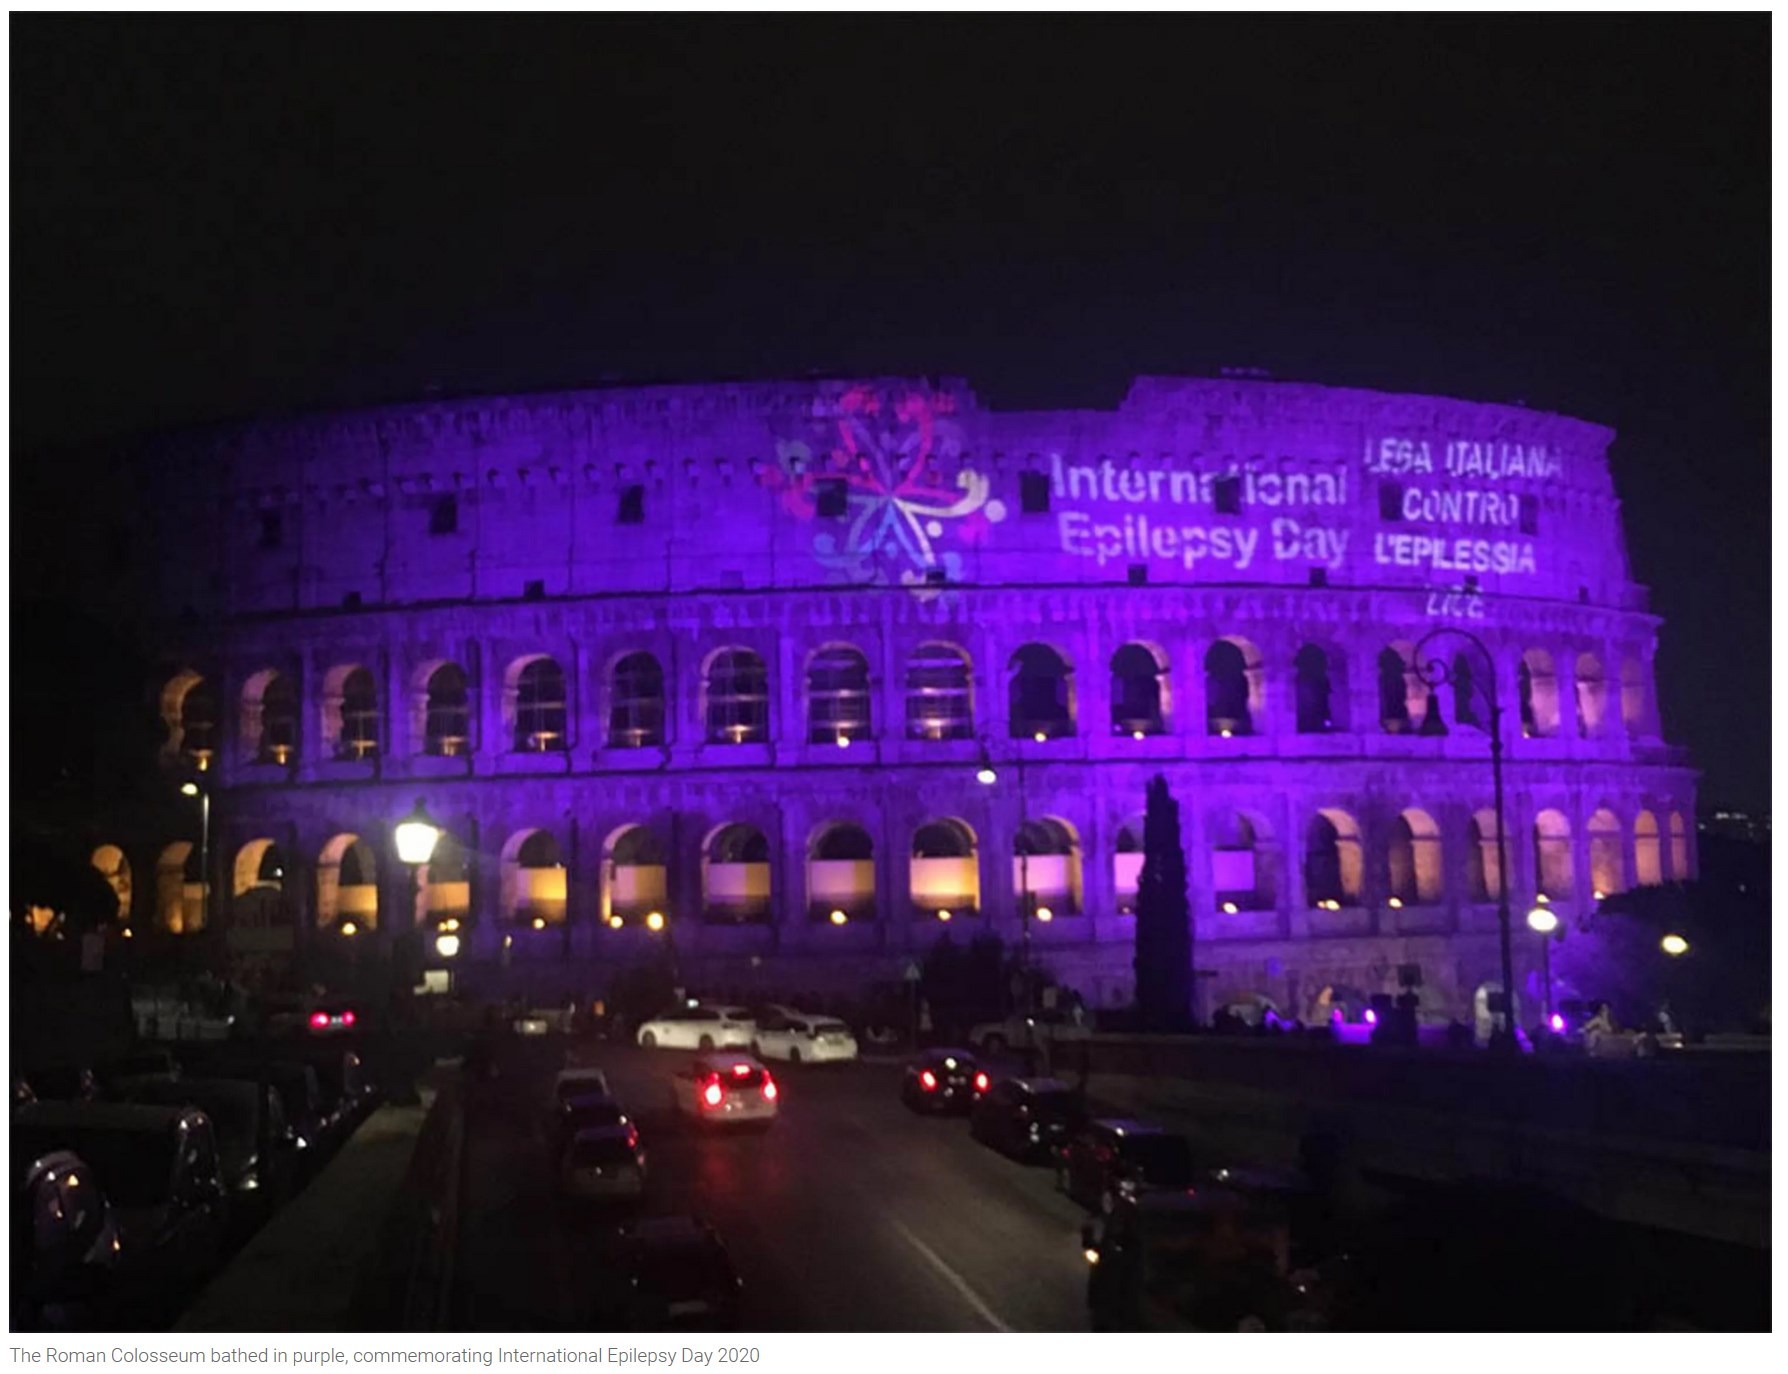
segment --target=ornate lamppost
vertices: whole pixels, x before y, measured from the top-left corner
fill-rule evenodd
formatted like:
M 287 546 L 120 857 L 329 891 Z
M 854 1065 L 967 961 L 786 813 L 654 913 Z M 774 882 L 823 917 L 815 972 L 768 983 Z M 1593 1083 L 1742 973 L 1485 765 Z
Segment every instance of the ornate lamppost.
M 1024 759 L 1022 753 L 1015 750 L 1013 756 L 1017 785 L 1018 809 L 1016 843 L 1019 865 L 1021 931 L 1019 970 L 1024 1002 L 1022 1012 L 1028 1018 L 1034 1010 L 1031 965 L 1032 922 L 1042 915 L 1037 911 L 1029 877 L 1029 846 L 1024 834 L 1028 819 L 1025 785 Z M 981 741 L 981 756 L 975 779 L 984 786 L 994 787 L 999 776 L 993 762 L 988 740 L 984 736 Z
M 1537 905 L 1527 913 L 1526 922 L 1531 930 L 1541 937 L 1543 999 L 1545 1023 L 1548 1030 L 1557 1033 L 1562 1027 L 1562 1023 L 1555 1024 L 1553 1008 L 1553 988 L 1550 970 L 1550 947 L 1559 924 L 1557 914 L 1547 906 Z
M 423 800 L 419 798 L 413 811 L 393 827 L 394 844 L 399 861 L 405 865 L 408 872 L 408 923 L 396 933 L 399 941 L 421 941 L 417 911 L 420 904 L 420 868 L 431 861 L 442 830 L 427 813 Z M 458 943 L 456 938 L 452 950 L 457 953 Z
M 1448 626 L 1429 631 L 1416 645 L 1413 654 L 1413 670 L 1430 691 L 1444 684 L 1465 693 L 1467 702 L 1472 691 L 1479 689 L 1477 674 L 1463 667 L 1471 661 L 1460 655 L 1450 659 L 1425 656 L 1425 650 L 1436 641 L 1453 637 L 1474 648 L 1483 666 L 1482 689 L 1487 709 L 1493 779 L 1498 879 L 1498 925 L 1503 1005 L 1501 1030 L 1492 1037 L 1491 1048 L 1509 1052 L 1516 1050 L 1509 880 L 1506 857 L 1504 792 L 1502 762 L 1501 714 L 1497 691 L 1494 659 L 1481 639 L 1466 629 Z
M 191 779 L 182 784 L 180 792 L 187 797 L 196 797 L 200 800 L 201 823 L 200 853 L 201 887 L 199 928 L 203 932 L 209 925 L 209 895 L 210 881 L 209 858 L 210 808 L 210 790 L 200 779 Z

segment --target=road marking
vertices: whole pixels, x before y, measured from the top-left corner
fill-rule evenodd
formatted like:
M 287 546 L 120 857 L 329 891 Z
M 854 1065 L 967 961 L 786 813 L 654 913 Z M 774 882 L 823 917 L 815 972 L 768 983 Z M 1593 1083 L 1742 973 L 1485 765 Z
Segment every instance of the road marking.
M 999 1331 L 1008 1332 L 1012 1331 L 988 1306 L 962 1276 L 905 1225 L 897 1219 L 893 1219 L 893 1225 L 914 1248 L 944 1277 L 990 1326 Z

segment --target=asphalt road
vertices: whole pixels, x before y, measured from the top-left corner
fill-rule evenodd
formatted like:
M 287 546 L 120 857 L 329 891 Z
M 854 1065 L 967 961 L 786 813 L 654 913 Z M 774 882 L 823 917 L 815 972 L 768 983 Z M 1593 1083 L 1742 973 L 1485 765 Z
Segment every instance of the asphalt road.
M 698 1213 L 718 1229 L 744 1282 L 744 1329 L 771 1331 L 1070 1331 L 1087 1329 L 1084 1263 L 1078 1242 L 1082 1210 L 1055 1191 L 1050 1170 L 1017 1164 L 970 1140 L 965 1119 L 916 1117 L 898 1100 L 899 1069 L 886 1065 L 772 1066 L 783 1090 L 779 1121 L 766 1133 L 711 1135 L 677 1127 L 667 1112 L 670 1075 L 690 1054 L 602 1045 L 587 1055 L 608 1072 L 612 1088 L 638 1122 L 649 1158 L 648 1196 L 640 1215 Z M 593 1310 L 608 1278 L 603 1255 L 617 1224 L 611 1215 L 560 1201 L 545 1141 L 545 1105 L 568 1040 L 509 1041 L 496 1080 L 479 1087 L 469 1114 L 456 1288 L 459 1329 L 486 1331 L 585 1331 L 599 1321 Z

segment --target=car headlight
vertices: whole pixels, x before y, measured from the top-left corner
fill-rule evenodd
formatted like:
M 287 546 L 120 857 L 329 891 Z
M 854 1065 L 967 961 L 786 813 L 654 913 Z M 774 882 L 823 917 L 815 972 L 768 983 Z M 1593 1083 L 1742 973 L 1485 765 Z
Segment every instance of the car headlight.
M 249 1171 L 238 1183 L 238 1189 L 242 1191 L 258 1190 L 260 1186 L 260 1181 L 257 1174 Z

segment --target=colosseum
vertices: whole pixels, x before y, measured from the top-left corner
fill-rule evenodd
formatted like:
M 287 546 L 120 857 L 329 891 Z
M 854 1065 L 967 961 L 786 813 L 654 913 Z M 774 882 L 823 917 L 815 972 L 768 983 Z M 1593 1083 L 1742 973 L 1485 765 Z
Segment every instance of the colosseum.
M 1609 892 L 1691 876 L 1695 772 L 1661 733 L 1652 682 L 1659 627 L 1626 556 L 1604 427 L 1520 407 L 1256 380 L 1139 377 L 1116 410 L 989 411 L 959 379 L 678 385 L 427 403 L 169 437 L 144 461 L 164 484 L 165 673 L 156 684 L 171 779 L 199 782 L 211 812 L 206 836 L 100 854 L 145 934 L 173 942 L 210 925 L 241 958 L 280 962 L 348 948 L 371 957 L 412 933 L 432 983 L 511 993 L 601 988 L 614 971 L 672 946 L 688 978 L 832 989 L 895 978 L 942 933 L 999 932 L 1104 1006 L 1130 998 L 1144 785 L 1162 773 L 1179 801 L 1206 999 L 1264 998 L 1301 1014 L 1325 986 L 1388 992 L 1420 978 L 1424 1015 L 1470 1017 L 1500 983 L 1497 945 L 1498 841 L 1486 716 L 1493 696 L 1505 737 L 1505 833 L 1519 996 L 1532 998 L 1540 951 L 1519 917 L 1542 899 L 1569 919 Z M 421 800 L 445 833 L 424 868 L 399 863 L 392 829 Z

